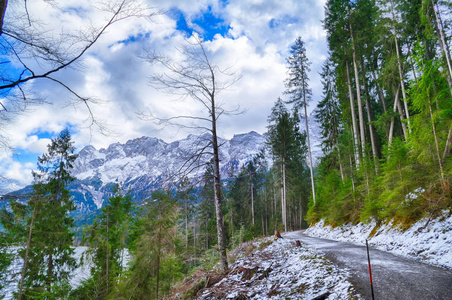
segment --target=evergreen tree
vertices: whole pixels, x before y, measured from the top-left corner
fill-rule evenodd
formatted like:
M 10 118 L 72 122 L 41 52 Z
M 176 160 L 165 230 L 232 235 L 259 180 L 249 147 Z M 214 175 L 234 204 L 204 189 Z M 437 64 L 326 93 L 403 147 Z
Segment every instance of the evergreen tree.
M 201 191 L 200 196 L 201 203 L 199 205 L 198 212 L 199 216 L 198 216 L 200 224 L 200 243 L 201 249 L 206 250 L 212 246 L 216 244 L 215 236 L 216 230 L 215 210 L 213 182 L 213 164 L 207 164 L 206 169 L 203 176 L 203 182 Z
M 291 54 L 287 60 L 289 72 L 289 76 L 285 82 L 287 88 L 286 93 L 290 95 L 289 103 L 293 103 L 295 106 L 295 111 L 297 114 L 300 107 L 304 107 L 304 114 L 306 129 L 307 144 L 309 157 L 309 165 L 310 169 L 312 193 L 314 204 L 315 204 L 316 199 L 312 155 L 311 150 L 309 130 L 307 108 L 308 103 L 311 99 L 312 92 L 309 86 L 309 79 L 308 74 L 310 70 L 310 63 L 307 57 L 303 40 L 299 36 L 291 47 L 290 54 Z
M 284 230 L 287 231 L 288 223 L 287 215 L 288 201 L 288 191 L 287 187 L 288 171 L 296 165 L 298 169 L 300 165 L 304 161 L 303 158 L 306 152 L 305 143 L 305 139 L 306 137 L 299 132 L 298 123 L 298 118 L 297 114 L 292 115 L 288 112 L 281 99 L 279 98 L 272 109 L 272 112 L 268 119 L 269 122 L 268 129 L 266 136 L 267 143 L 274 158 L 274 162 L 281 185 L 281 202 L 282 218 L 284 226 Z
M 73 297 L 77 297 L 81 299 L 105 299 L 114 289 L 118 277 L 122 274 L 125 263 L 126 248 L 130 225 L 134 206 L 132 200 L 132 196 L 130 192 L 124 194 L 122 190 L 117 186 L 114 192 L 114 196 L 110 197 L 107 204 L 102 207 L 100 215 L 94 221 L 92 225 L 87 227 L 84 232 L 84 240 L 90 248 L 84 253 L 83 257 L 86 262 L 91 264 L 91 277 L 85 281 L 79 288 L 72 293 Z
M 18 252 L 24 261 L 17 295 L 19 299 L 25 298 L 49 297 L 53 298 L 66 296 L 70 289 L 69 283 L 70 273 L 76 266 L 76 262 L 73 256 L 75 250 L 72 246 L 74 234 L 71 230 L 74 225 L 73 218 L 68 214 L 76 208 L 67 189 L 68 184 L 75 179 L 70 174 L 72 164 L 76 158 L 75 151 L 69 130 L 65 128 L 48 146 L 48 152 L 38 158 L 38 171 L 33 173 L 34 178 L 33 193 L 27 203 L 28 209 L 26 229 L 21 231 L 23 236 L 19 239 L 27 245 Z M 18 213 L 19 205 L 13 205 L 13 212 Z
M 125 277 L 121 279 L 119 284 L 111 296 L 116 299 L 159 299 L 160 296 L 168 293 L 171 287 L 183 274 L 183 248 L 180 242 L 177 231 L 178 213 L 179 210 L 176 199 L 172 197 L 170 192 L 157 191 L 152 193 L 152 200 L 146 201 L 133 225 L 133 237 L 131 241 L 130 248 L 132 258 L 130 264 L 130 268 Z

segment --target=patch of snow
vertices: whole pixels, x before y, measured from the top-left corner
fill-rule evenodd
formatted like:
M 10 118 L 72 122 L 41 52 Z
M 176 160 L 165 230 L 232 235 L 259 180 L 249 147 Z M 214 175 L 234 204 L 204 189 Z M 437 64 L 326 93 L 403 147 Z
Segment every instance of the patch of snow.
M 91 193 L 93 197 L 93 201 L 99 210 L 102 206 L 104 200 L 103 199 L 104 193 L 101 192 L 96 190 L 94 187 L 82 184 L 81 186 L 85 189 L 86 189 L 86 191 Z M 85 194 L 84 192 L 85 202 L 86 200 Z
M 260 248 L 249 255 L 239 258 L 230 266 L 233 271 L 214 286 L 205 290 L 198 299 L 211 299 L 221 295 L 222 299 L 233 299 L 240 296 L 245 296 L 249 299 L 311 299 L 325 293 L 330 293 L 326 299 L 362 299 L 356 292 L 352 284 L 348 281 L 349 273 L 338 268 L 326 259 L 304 245 L 296 247 L 295 241 L 288 239 L 279 239 L 275 241 L 271 238 L 267 238 L 247 245 L 239 251 L 244 252 L 250 247 Z
M 392 222 L 382 225 L 376 229 L 376 222 L 354 225 L 348 224 L 334 228 L 325 225 L 323 220 L 315 224 L 305 231 L 307 235 L 334 240 L 351 242 L 360 245 L 364 245 L 367 238 L 370 246 L 375 248 L 393 253 L 402 256 L 418 260 L 430 264 L 446 268 L 452 269 L 452 216 L 451 212 L 445 211 L 442 218 L 432 219 L 425 218 L 412 225 L 408 230 L 402 231 L 394 226 Z M 373 230 L 376 232 L 371 236 Z

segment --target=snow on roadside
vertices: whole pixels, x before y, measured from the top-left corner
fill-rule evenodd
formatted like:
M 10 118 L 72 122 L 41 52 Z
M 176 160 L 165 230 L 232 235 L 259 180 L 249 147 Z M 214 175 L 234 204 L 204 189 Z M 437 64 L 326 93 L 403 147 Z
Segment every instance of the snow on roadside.
M 430 264 L 447 268 L 452 269 L 452 212 L 445 211 L 442 217 L 435 219 L 423 219 L 412 225 L 408 230 L 404 231 L 399 230 L 392 222 L 382 225 L 375 230 L 376 223 L 372 222 L 368 224 L 364 224 L 360 223 L 356 225 L 347 224 L 339 227 L 333 228 L 329 225 L 325 226 L 323 219 L 305 231 L 306 235 L 334 240 L 351 242 L 360 245 L 364 245 L 367 238 L 370 246 L 375 248 L 393 253 L 402 256 L 418 260 Z M 375 234 L 370 236 L 373 229 Z
M 205 290 L 198 299 L 303 299 L 310 299 L 326 293 L 330 293 L 329 297 L 321 299 L 362 299 L 356 292 L 353 286 L 347 279 L 349 275 L 347 271 L 341 270 L 326 259 L 304 245 L 296 246 L 295 241 L 288 239 L 279 239 L 275 241 L 271 238 L 265 238 L 255 242 L 250 242 L 239 248 L 238 253 L 249 252 L 247 256 L 239 257 L 230 267 L 232 272 L 211 288 Z

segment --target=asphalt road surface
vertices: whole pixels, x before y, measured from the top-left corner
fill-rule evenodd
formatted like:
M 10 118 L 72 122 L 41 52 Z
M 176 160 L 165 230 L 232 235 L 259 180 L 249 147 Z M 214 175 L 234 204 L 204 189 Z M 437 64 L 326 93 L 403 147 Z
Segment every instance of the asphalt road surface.
M 390 253 L 374 249 L 370 249 L 370 254 L 373 284 L 375 300 L 418 300 L 443 299 L 452 300 L 452 272 L 447 270 L 429 265 L 416 261 L 397 256 Z M 369 276 L 367 253 L 365 245 L 359 246 L 349 243 L 311 237 L 303 234 L 302 231 L 285 233 L 282 237 L 298 240 L 317 250 L 339 267 L 348 269 L 351 275 L 350 281 L 355 286 L 357 291 L 366 299 L 372 299 Z

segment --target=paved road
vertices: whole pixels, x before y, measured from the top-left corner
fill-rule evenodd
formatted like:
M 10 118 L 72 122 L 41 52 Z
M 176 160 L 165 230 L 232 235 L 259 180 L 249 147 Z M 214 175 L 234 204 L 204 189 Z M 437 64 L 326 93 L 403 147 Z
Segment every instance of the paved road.
M 422 300 L 445 299 L 452 300 L 452 272 L 412 260 L 407 259 L 379 250 L 371 249 L 370 253 L 373 283 L 374 287 L 375 300 Z M 350 280 L 355 286 L 358 292 L 366 299 L 371 299 L 370 283 L 369 278 L 367 255 L 365 246 L 359 246 L 349 243 L 316 238 L 305 235 L 301 231 L 285 233 L 284 237 L 298 240 L 320 251 L 330 260 L 341 268 L 345 268 L 349 270 L 351 274 Z

